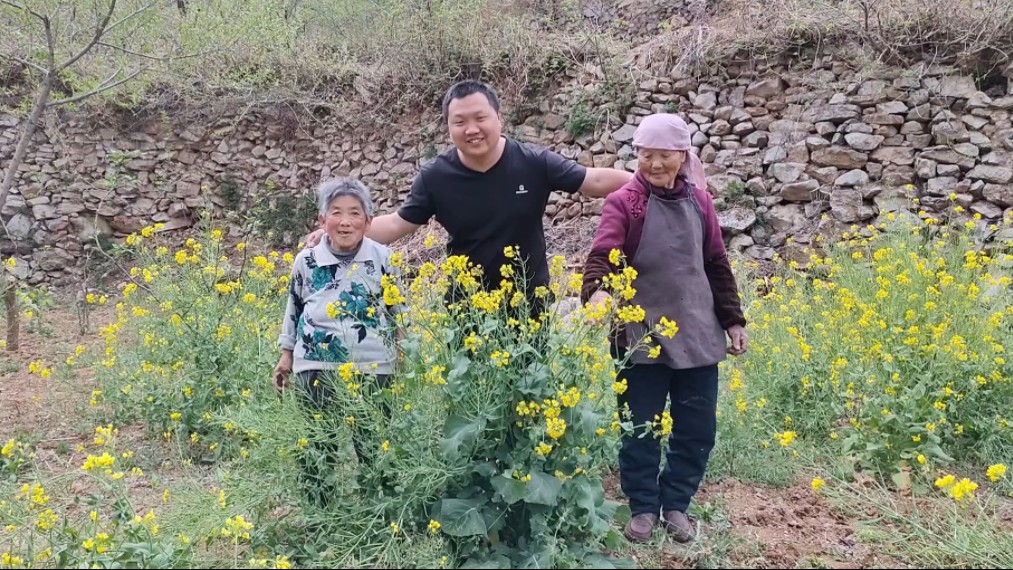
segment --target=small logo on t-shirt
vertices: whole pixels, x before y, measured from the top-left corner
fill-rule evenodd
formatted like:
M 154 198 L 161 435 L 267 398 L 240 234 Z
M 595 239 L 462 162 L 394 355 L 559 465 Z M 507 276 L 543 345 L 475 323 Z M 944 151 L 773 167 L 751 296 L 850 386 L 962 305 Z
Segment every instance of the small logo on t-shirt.
M 528 192 L 525 188 L 523 184 L 521 185 L 519 185 L 518 189 L 516 192 L 516 194 L 525 194 Z

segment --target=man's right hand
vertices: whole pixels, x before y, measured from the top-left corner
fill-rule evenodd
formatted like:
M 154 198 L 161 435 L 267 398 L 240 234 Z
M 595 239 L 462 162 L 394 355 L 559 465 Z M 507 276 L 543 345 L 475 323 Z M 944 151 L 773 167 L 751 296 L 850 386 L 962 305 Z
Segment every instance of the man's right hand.
M 303 238 L 302 241 L 305 244 L 305 248 L 308 249 L 314 247 L 319 244 L 322 238 L 325 234 L 325 230 L 321 228 L 318 228 Z
M 418 229 L 422 226 L 408 222 L 395 213 L 373 217 L 366 235 L 367 237 L 381 244 L 388 245 L 395 241 L 404 237 Z M 325 234 L 324 229 L 320 228 L 305 236 L 302 240 L 306 248 L 311 248 L 319 244 Z
M 288 385 L 288 380 L 291 374 L 293 365 L 293 355 L 291 350 L 283 350 L 281 357 L 273 372 L 272 379 L 273 384 L 276 390 L 283 392 Z

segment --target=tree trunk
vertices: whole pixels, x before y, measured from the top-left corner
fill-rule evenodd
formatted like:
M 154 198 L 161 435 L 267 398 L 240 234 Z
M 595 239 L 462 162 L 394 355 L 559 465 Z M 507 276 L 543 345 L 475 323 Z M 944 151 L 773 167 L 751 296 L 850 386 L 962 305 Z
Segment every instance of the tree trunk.
M 52 83 L 52 77 L 51 72 L 45 75 L 36 98 L 26 126 L 22 134 L 13 157 L 8 165 L 5 177 L 0 187 L 0 210 L 5 204 L 10 191 L 14 185 L 18 169 L 26 154 L 33 135 L 40 119 L 47 106 Z
M 7 316 L 7 351 L 14 352 L 19 349 L 19 327 L 20 323 L 19 319 L 20 315 L 18 310 L 16 293 L 17 283 L 16 279 L 11 274 L 8 279 L 4 293 L 4 298 Z

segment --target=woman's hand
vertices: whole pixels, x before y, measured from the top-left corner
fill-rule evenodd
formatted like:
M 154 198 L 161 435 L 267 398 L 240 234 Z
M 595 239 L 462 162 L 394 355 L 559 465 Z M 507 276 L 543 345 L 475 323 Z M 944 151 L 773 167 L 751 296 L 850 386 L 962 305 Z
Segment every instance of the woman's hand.
M 274 386 L 279 392 L 283 392 L 287 386 L 289 377 L 292 371 L 293 363 L 293 352 L 290 350 L 283 350 L 280 359 L 273 372 L 272 377 L 272 382 Z
M 598 290 L 589 298 L 587 305 L 593 309 L 604 313 L 611 309 L 614 305 L 614 301 L 611 295 L 607 292 L 602 290 Z M 589 324 L 598 324 L 602 321 L 598 319 L 589 318 Z
M 741 325 L 733 325 L 727 329 L 727 335 L 731 341 L 731 345 L 728 349 L 729 354 L 738 356 L 746 353 L 748 346 L 748 336 L 743 326 Z

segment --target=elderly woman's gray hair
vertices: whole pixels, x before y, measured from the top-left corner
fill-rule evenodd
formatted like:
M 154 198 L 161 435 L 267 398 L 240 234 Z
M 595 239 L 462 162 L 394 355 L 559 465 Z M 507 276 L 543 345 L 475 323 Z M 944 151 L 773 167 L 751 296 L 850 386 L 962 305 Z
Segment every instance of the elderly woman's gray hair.
M 319 206 L 319 213 L 325 216 L 331 203 L 336 199 L 342 196 L 351 196 L 356 198 L 361 202 L 365 215 L 372 218 L 373 208 L 370 191 L 362 182 L 350 177 L 341 177 L 323 181 L 318 188 Z

